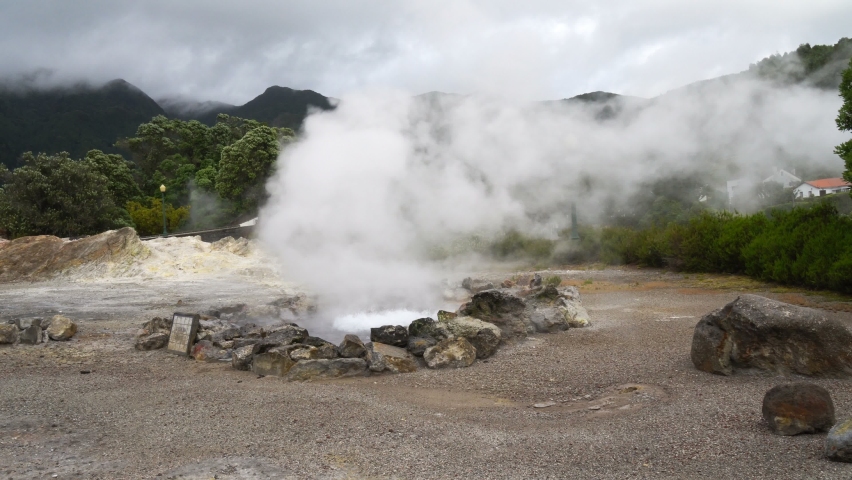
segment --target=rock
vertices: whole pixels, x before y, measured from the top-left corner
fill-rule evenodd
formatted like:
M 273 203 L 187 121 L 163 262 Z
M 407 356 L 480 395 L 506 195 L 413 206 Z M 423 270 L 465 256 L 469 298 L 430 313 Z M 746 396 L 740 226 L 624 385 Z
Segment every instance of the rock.
M 461 284 L 463 288 L 474 294 L 483 291 L 493 289 L 495 288 L 493 284 L 484 280 L 478 279 L 473 279 L 468 277 L 463 280 Z
M 218 331 L 211 336 L 210 340 L 216 345 L 224 349 L 223 343 L 232 340 L 240 335 L 240 331 L 239 328 L 230 326 Z
M 821 386 L 808 383 L 795 383 L 775 386 L 766 393 L 763 402 L 762 413 L 763 417 L 773 432 L 782 435 L 796 435 L 802 433 L 814 433 L 830 429 L 835 422 L 835 415 L 834 406 L 829 392 Z
M 409 334 L 407 329 L 402 326 L 386 325 L 379 327 L 370 329 L 370 341 L 403 348 L 407 347 Z
M 467 339 L 474 347 L 476 351 L 476 358 L 483 359 L 487 358 L 493 355 L 496 351 L 501 342 L 501 333 L 488 329 L 482 329 L 473 337 Z
M 370 370 L 376 372 L 389 371 L 393 373 L 407 373 L 417 371 L 417 365 L 416 361 L 412 355 L 404 349 L 397 347 L 376 342 L 366 344 L 367 352 L 366 360 Z
M 546 285 L 537 292 L 534 296 L 537 303 L 541 303 L 550 304 L 557 301 L 561 296 L 560 292 L 555 286 L 551 285 Z
M 51 319 L 51 323 L 47 330 L 50 339 L 54 340 L 63 341 L 68 340 L 74 336 L 77 331 L 77 326 L 73 321 L 66 317 L 61 315 L 56 315 Z
M 282 347 L 282 344 L 277 341 L 274 341 L 267 338 L 237 338 L 232 341 L 234 349 L 249 345 L 257 345 L 259 349 L 259 353 L 265 353 L 276 348 Z
M 0 324 L 0 344 L 13 344 L 17 342 L 19 337 L 19 333 L 18 328 L 15 324 Z
M 422 357 L 426 349 L 438 343 L 434 337 L 409 337 L 409 341 L 407 349 L 411 354 L 418 357 Z
M 263 328 L 257 325 L 252 323 L 248 323 L 239 327 L 239 336 L 247 338 L 259 338 L 264 336 L 265 332 Z
M 466 338 L 476 348 L 477 358 L 486 358 L 492 355 L 496 350 L 500 343 L 502 335 L 500 328 L 493 324 L 471 317 L 457 317 L 448 320 L 439 322 L 445 325 L 452 335 Z
M 42 318 L 20 318 L 14 320 L 13 323 L 21 330 L 27 329 L 32 326 L 37 326 L 35 327 L 41 328 Z
M 704 316 L 695 327 L 690 358 L 698 370 L 731 376 L 737 369 L 753 368 L 785 375 L 792 373 L 813 376 L 849 377 L 852 372 L 852 350 L 848 349 L 852 341 L 852 333 L 840 322 L 828 318 L 818 310 L 788 304 L 753 295 L 743 295 L 724 307 Z
M 531 287 L 536 287 L 541 286 L 542 282 L 542 278 L 540 274 L 536 273 L 535 273 L 532 279 L 530 280 L 529 285 Z
M 303 342 L 304 345 L 312 346 L 317 349 L 317 359 L 333 359 L 338 357 L 337 348 L 335 345 L 321 338 L 309 336 Z
M 557 307 L 565 318 L 567 325 L 572 328 L 581 328 L 591 326 L 591 321 L 589 315 L 585 308 L 577 302 L 564 302 Z
M 455 368 L 468 367 L 474 363 L 476 356 L 476 349 L 464 337 L 458 337 L 444 340 L 426 350 L 423 357 L 428 367 L 433 369 L 442 368 Z
M 363 358 L 368 353 L 365 346 L 358 336 L 351 334 L 346 334 L 338 348 L 338 352 L 341 357 L 348 358 Z
M 253 373 L 260 375 L 277 376 L 281 377 L 285 376 L 296 363 L 290 357 L 286 352 L 273 351 L 257 354 L 253 356 L 251 369 Z
M 274 342 L 282 345 L 286 345 L 298 343 L 302 343 L 309 335 L 307 330 L 294 324 L 287 324 L 276 328 L 269 333 L 265 338 L 266 341 L 271 343 Z
M 310 360 L 314 360 L 319 359 L 319 350 L 315 347 L 308 345 L 301 345 L 297 347 L 290 350 L 289 353 L 290 357 L 295 361 Z
M 22 329 L 19 333 L 19 342 L 22 344 L 28 344 L 33 345 L 38 344 L 42 342 L 42 331 L 39 324 L 32 325 L 32 324 L 26 328 Z
M 141 327 L 148 332 L 148 334 L 160 333 L 162 332 L 170 334 L 173 321 L 173 319 L 171 318 L 154 317 L 152 320 L 150 320 Z
M 459 315 L 457 313 L 445 311 L 446 310 L 439 310 L 437 313 L 437 317 L 439 322 L 444 322 L 453 318 L 455 318 Z
M 367 371 L 367 364 L 365 360 L 360 358 L 340 358 L 336 359 L 323 359 L 298 361 L 289 371 L 287 375 L 287 381 L 300 381 L 311 380 L 315 378 L 333 378 L 359 376 L 365 375 Z
M 559 331 L 567 330 L 569 326 L 563 313 L 555 308 L 538 309 L 530 315 L 530 320 L 537 332 L 544 333 L 555 333 Z
M 408 328 L 409 337 L 423 337 L 432 338 L 438 341 L 448 338 L 451 334 L 445 323 L 437 322 L 430 318 L 420 318 L 411 323 Z M 446 318 L 455 318 L 455 314 L 451 317 L 443 317 Z M 439 318 L 441 317 L 441 313 L 439 310 Z
M 135 345 L 136 350 L 148 351 L 163 348 L 167 345 L 170 337 L 168 333 L 159 332 L 137 338 Z
M 525 315 L 526 304 L 524 300 L 514 295 L 496 290 L 489 290 L 475 294 L 469 302 L 461 306 L 458 313 L 463 316 L 470 316 L 497 325 L 501 330 L 505 338 L 510 338 L 516 336 L 522 337 L 527 335 L 527 329 Z
M 833 426 L 828 433 L 826 440 L 825 454 L 827 458 L 835 461 L 852 462 L 852 419 L 848 419 Z
M 515 286 L 515 282 L 509 279 L 505 279 L 501 284 L 501 287 L 506 289 L 511 288 L 514 286 Z
M 191 349 L 190 356 L 197 361 L 214 362 L 224 360 L 229 357 L 229 352 L 214 345 L 208 339 L 195 343 Z
M 251 368 L 254 355 L 258 353 L 259 349 L 259 345 L 254 344 L 250 345 L 247 345 L 234 349 L 232 356 L 232 368 L 245 371 Z

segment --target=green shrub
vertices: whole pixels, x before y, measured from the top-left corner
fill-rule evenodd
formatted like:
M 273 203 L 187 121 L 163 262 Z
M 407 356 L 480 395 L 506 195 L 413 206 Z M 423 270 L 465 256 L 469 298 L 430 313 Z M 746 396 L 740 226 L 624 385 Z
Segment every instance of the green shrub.
M 557 275 L 551 275 L 553 276 L 548 276 L 543 282 L 545 286 L 552 286 L 556 287 L 560 285 L 562 281 L 561 277 Z
M 147 205 L 134 201 L 128 202 L 127 209 L 136 227 L 136 230 L 139 235 L 154 235 L 162 233 L 163 229 L 163 223 L 162 202 L 160 198 L 154 197 L 147 198 Z M 167 203 L 166 206 L 166 215 L 168 228 L 168 232 L 174 232 L 188 220 L 190 211 L 189 206 L 184 206 L 177 208 Z

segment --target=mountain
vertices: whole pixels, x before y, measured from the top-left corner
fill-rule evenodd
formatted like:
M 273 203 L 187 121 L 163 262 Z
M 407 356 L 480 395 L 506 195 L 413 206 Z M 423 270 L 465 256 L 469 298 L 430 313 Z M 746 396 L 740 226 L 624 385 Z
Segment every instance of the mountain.
M 329 110 L 334 108 L 331 99 L 311 90 L 295 90 L 287 87 L 273 86 L 266 89 L 265 92 L 242 106 L 233 106 L 222 104 L 213 107 L 203 112 L 187 115 L 179 118 L 198 120 L 208 125 L 215 124 L 216 118 L 219 113 L 260 121 L 276 127 L 286 127 L 296 130 L 300 128 L 310 109 Z
M 132 136 L 140 124 L 149 121 L 154 116 L 164 114 L 164 110 L 152 99 L 138 88 L 123 80 L 117 79 L 98 87 L 86 85 L 44 90 L 24 87 L 0 89 L 0 162 L 11 168 L 16 167 L 21 154 L 26 151 L 53 153 L 67 151 L 74 157 L 82 157 L 89 149 L 100 149 L 106 152 L 118 152 L 113 145 L 119 137 Z

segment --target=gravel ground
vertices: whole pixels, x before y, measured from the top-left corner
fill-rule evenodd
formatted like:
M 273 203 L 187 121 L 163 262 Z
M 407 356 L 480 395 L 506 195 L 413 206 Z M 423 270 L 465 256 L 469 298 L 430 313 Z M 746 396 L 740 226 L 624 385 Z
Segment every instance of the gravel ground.
M 700 317 L 745 291 L 830 309 L 836 318 L 852 321 L 845 299 L 815 296 L 766 286 L 737 277 L 708 276 L 694 277 L 649 270 L 612 269 L 558 272 L 580 289 L 594 326 L 551 335 L 539 335 L 503 348 L 490 359 L 464 369 L 294 384 L 231 369 L 229 365 L 198 363 L 159 351 L 132 351 L 132 333 L 151 316 L 249 297 L 259 301 L 282 294 L 268 289 L 209 283 L 32 284 L 0 286 L 0 315 L 10 316 L 60 311 L 80 322 L 80 333 L 68 343 L 0 348 L 0 478 L 550 478 L 852 478 L 852 466 L 823 460 L 824 435 L 774 436 L 761 421 L 761 397 L 771 387 L 790 379 L 758 375 L 718 376 L 696 371 L 688 359 L 693 327 Z M 839 419 L 852 415 L 852 384 L 849 380 L 817 379 L 833 395 Z

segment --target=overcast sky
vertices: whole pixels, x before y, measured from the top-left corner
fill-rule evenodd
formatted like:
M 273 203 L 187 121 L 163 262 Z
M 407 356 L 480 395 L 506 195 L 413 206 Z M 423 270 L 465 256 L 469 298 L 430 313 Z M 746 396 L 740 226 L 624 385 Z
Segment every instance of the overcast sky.
M 434 90 L 459 93 L 520 94 L 525 99 L 556 99 L 596 90 L 649 97 L 691 82 L 747 69 L 750 63 L 771 54 L 795 49 L 800 43 L 833 44 L 842 36 L 851 36 L 852 0 L 545 0 L 277 0 L 73 0 L 0 0 L 0 75 L 15 77 L 39 70 L 52 72 L 52 81 L 125 79 L 155 98 L 173 95 L 243 104 L 272 84 L 312 90 L 334 97 L 356 90 L 392 87 L 416 94 Z

